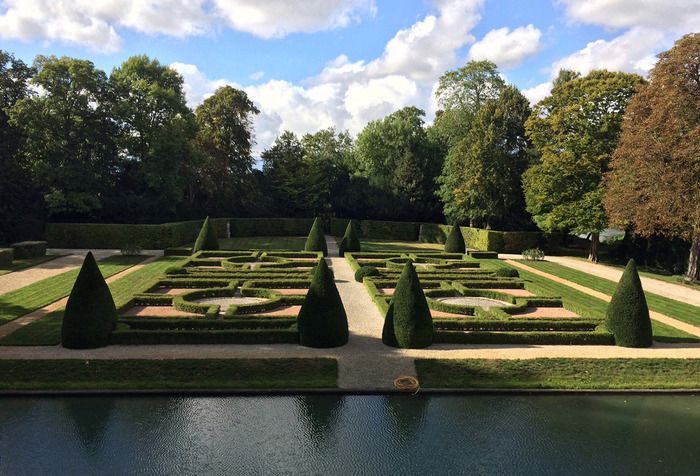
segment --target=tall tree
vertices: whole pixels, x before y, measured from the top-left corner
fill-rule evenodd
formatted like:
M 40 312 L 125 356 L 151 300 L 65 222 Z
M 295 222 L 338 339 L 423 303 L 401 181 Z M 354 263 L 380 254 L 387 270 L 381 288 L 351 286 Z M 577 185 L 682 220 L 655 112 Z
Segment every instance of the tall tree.
M 439 181 L 441 185 L 438 193 L 444 204 L 444 214 L 449 219 L 455 221 L 484 222 L 488 228 L 495 224 L 507 227 L 518 227 L 523 225 L 525 211 L 521 180 L 522 175 L 528 166 L 528 143 L 525 137 L 524 125 L 530 113 L 529 101 L 513 86 L 507 86 L 502 89 L 498 98 L 486 100 L 474 117 L 466 137 L 450 148 Z
M 116 158 L 116 152 L 113 141 L 114 129 L 110 116 L 111 95 L 105 73 L 95 68 L 92 62 L 66 57 L 50 57 L 38 56 L 35 62 L 37 73 L 30 82 L 42 92 L 19 100 L 10 111 L 11 123 L 22 131 L 24 141 L 22 150 L 35 181 L 41 189 L 51 215 L 83 219 L 95 216 L 103 205 L 103 198 L 112 186 L 113 181 L 112 174 Z
M 690 280 L 700 280 L 700 34 L 690 34 L 677 41 L 673 48 L 659 55 L 659 60 L 651 72 L 649 83 L 640 87 L 639 92 L 632 100 L 627 110 L 619 145 L 612 158 L 611 171 L 606 178 L 605 206 L 612 223 L 622 226 L 631 226 L 636 234 L 649 237 L 657 234 L 685 239 L 691 242 L 689 261 L 686 276 Z
M 607 225 L 607 218 L 602 203 L 603 190 L 602 179 L 609 167 L 610 159 L 617 145 L 624 112 L 637 87 L 645 81 L 638 75 L 600 70 L 592 72 L 585 77 L 567 80 L 553 88 L 551 95 L 536 105 L 526 124 L 527 134 L 539 153 L 539 162 L 527 170 L 523 177 L 523 182 L 527 207 L 537 225 L 544 231 L 562 230 L 578 234 L 589 234 L 591 241 L 589 260 L 598 261 L 599 234 Z

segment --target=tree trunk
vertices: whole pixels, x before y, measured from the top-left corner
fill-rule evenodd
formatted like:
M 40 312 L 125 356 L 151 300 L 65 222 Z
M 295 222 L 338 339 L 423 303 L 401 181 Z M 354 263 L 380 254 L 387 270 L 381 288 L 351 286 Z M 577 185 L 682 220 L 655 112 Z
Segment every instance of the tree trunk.
M 599 259 L 599 233 L 591 233 L 590 240 L 591 241 L 588 259 L 593 262 L 597 263 Z
M 696 281 L 700 280 L 700 227 L 695 227 L 691 240 L 691 244 L 688 268 L 686 275 L 686 279 L 690 281 Z

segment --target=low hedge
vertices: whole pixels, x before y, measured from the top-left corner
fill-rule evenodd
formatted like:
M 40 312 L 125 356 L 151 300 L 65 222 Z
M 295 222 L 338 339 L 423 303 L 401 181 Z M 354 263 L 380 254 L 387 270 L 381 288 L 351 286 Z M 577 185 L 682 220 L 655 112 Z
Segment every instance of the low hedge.
M 14 254 L 14 250 L 11 248 L 0 248 L 0 266 L 8 266 L 12 264 Z
M 288 329 L 252 329 L 218 330 L 132 330 L 117 330 L 112 333 L 110 344 L 115 345 L 156 345 L 179 344 L 279 344 L 283 343 L 298 344 L 299 340 L 298 332 L 295 326 Z
M 296 318 L 290 319 L 281 318 L 212 320 L 204 319 L 190 319 L 136 318 L 134 319 L 120 319 L 119 323 L 126 326 L 133 330 L 213 330 L 236 329 L 291 329 L 296 323 Z
M 455 318 L 444 319 L 436 318 L 434 321 L 436 329 L 445 330 L 478 331 L 517 331 L 564 332 L 583 331 L 588 332 L 595 331 L 600 324 L 600 319 L 595 320 L 587 319 L 568 320 L 546 319 L 515 320 L 517 319 L 501 320 L 467 319 L 453 319 Z
M 258 236 L 306 236 L 313 223 L 314 218 L 230 218 L 230 236 L 235 237 Z
M 543 245 L 544 242 L 560 243 L 563 237 L 559 235 L 553 235 L 545 237 L 540 231 L 503 231 L 491 230 L 469 227 L 461 227 L 462 233 L 468 248 L 484 251 L 488 251 L 512 253 L 519 253 L 525 249 Z M 445 243 L 450 227 L 446 225 L 424 223 L 420 225 L 419 241 L 430 243 Z
M 22 259 L 46 256 L 47 243 L 46 241 L 24 241 L 9 245 L 13 250 L 14 259 Z
M 613 335 L 605 331 L 579 332 L 519 332 L 515 331 L 493 332 L 468 332 L 437 330 L 434 333 L 433 343 L 460 344 L 512 344 L 535 345 L 614 345 Z
M 383 221 L 371 220 L 354 220 L 358 226 L 359 235 L 364 239 L 382 239 L 402 241 L 417 241 L 420 229 L 420 224 L 413 222 Z M 350 220 L 348 219 L 332 217 L 330 221 L 330 234 L 334 236 L 343 236 Z

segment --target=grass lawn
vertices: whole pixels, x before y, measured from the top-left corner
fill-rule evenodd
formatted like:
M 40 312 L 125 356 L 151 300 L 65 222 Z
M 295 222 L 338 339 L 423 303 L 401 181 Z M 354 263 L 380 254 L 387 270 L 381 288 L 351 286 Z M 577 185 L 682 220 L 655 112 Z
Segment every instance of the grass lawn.
M 682 276 L 673 274 L 665 270 L 647 267 L 638 264 L 637 266 L 640 276 L 651 278 L 671 283 L 688 287 L 688 288 L 697 290 L 700 289 L 700 282 L 689 282 L 684 280 Z M 626 267 L 620 264 L 601 261 L 600 264 L 622 270 Z M 582 261 L 588 261 L 586 257 L 581 257 L 576 256 L 572 257 Z
M 258 249 L 281 250 L 291 250 L 296 251 L 303 250 L 305 245 L 306 237 L 295 237 L 283 236 L 279 237 L 265 236 L 257 237 L 243 237 L 219 238 L 219 245 L 222 250 L 239 250 Z
M 205 359 L 171 360 L 95 360 L 73 359 L 51 360 L 0 360 L 0 390 L 130 389 L 274 389 L 297 388 L 335 388 L 337 384 L 337 363 L 334 359 L 322 358 L 307 359 L 282 358 L 278 359 Z
M 432 243 L 428 243 L 409 241 L 403 241 L 381 240 L 374 239 L 372 240 L 361 240 L 361 248 L 363 252 L 386 251 L 441 251 L 444 249 L 444 245 Z M 342 237 L 337 237 L 336 239 L 339 243 Z
M 463 359 L 458 360 L 436 359 L 420 359 L 415 361 L 419 381 L 422 387 L 429 388 L 503 388 L 544 389 L 689 389 L 700 388 L 700 360 L 694 359 L 587 359 L 541 358 L 524 360 L 486 359 Z
M 169 267 L 179 265 L 184 259 L 180 257 L 162 257 L 138 270 L 109 284 L 117 308 L 123 306 L 137 293 L 145 291 L 154 285 L 164 274 L 165 270 Z M 60 336 L 62 323 L 63 310 L 57 310 L 38 320 L 20 329 L 0 340 L 0 345 L 18 346 L 41 345 L 58 345 L 61 340 Z
M 6 274 L 13 272 L 22 270 L 46 262 L 56 259 L 66 255 L 45 255 L 45 256 L 13 260 L 12 264 L 6 267 L 0 266 L 0 276 Z
M 547 261 L 521 261 L 525 264 L 532 267 L 568 280 L 589 288 L 612 296 L 617 286 L 616 282 L 602 278 L 555 263 Z M 645 292 L 649 309 L 694 325 L 700 326 L 700 308 L 692 305 L 651 293 Z
M 604 318 L 609 303 L 564 285 L 518 268 L 521 278 L 525 280 L 527 289 L 540 296 L 554 296 L 561 297 L 566 308 L 586 317 Z M 682 343 L 700 342 L 700 338 L 665 324 L 652 320 L 654 339 L 659 342 Z M 487 268 L 511 267 L 500 260 L 482 260 Z M 529 261 L 524 264 L 530 264 L 534 261 Z
M 74 269 L 15 290 L 0 296 L 0 324 L 13 320 L 21 316 L 47 305 L 68 295 L 80 270 Z M 102 274 L 106 277 L 116 274 L 146 259 L 146 256 L 127 256 L 115 255 L 98 262 Z

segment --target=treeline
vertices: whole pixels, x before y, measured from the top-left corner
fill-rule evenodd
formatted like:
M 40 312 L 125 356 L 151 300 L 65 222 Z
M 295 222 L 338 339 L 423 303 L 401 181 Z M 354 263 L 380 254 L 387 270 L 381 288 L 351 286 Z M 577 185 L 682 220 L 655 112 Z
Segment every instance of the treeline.
M 147 56 L 132 56 L 108 76 L 86 60 L 39 56 L 31 66 L 0 50 L 0 242 L 21 237 L 46 220 L 147 223 L 206 216 L 309 216 L 324 214 L 370 219 L 453 222 L 503 230 L 534 229 L 589 235 L 591 260 L 598 260 L 598 236 L 606 227 L 615 226 L 628 230 L 628 237 L 658 237 L 690 243 L 689 278 L 698 279 L 700 248 L 700 85 L 700 35 L 689 34 L 662 55 L 647 81 L 639 75 L 599 70 L 584 76 L 563 69 L 555 80 L 551 94 L 533 107 L 516 87 L 506 84 L 493 62 L 475 61 L 441 76 L 435 95 L 440 108 L 432 125 L 424 124 L 424 111 L 410 106 L 367 124 L 356 138 L 331 128 L 300 137 L 285 131 L 261 156 L 261 168 L 254 167 L 252 120 L 260 112 L 244 92 L 229 86 L 220 88 L 193 111 L 186 104 L 181 75 Z

